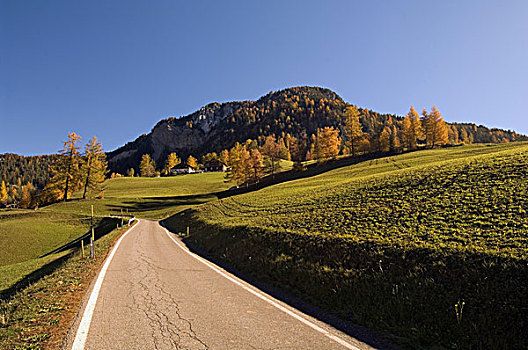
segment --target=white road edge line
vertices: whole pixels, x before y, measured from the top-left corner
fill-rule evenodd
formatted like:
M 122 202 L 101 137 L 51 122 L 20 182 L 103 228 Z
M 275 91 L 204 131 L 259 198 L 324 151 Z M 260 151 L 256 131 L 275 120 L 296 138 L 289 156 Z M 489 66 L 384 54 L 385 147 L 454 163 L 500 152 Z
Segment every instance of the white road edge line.
M 108 268 L 121 242 L 128 233 L 138 225 L 135 225 L 128 229 L 119 239 L 106 259 L 104 264 L 97 278 L 86 306 L 81 320 L 72 346 L 72 350 L 82 350 L 84 349 L 92 319 L 95 308 L 100 290 Z M 138 224 L 140 221 L 138 218 Z
M 191 256 L 204 264 L 225 278 L 236 284 L 252 294 L 268 303 L 289 315 L 315 330 L 319 332 L 348 349 L 355 350 L 360 350 L 360 349 L 335 335 L 329 332 L 310 321 L 285 307 L 263 294 L 250 288 L 238 280 L 228 275 L 213 264 L 207 260 L 195 254 L 190 251 L 172 236 L 170 232 L 164 227 L 160 225 L 165 231 L 169 238 L 179 247 L 185 252 Z

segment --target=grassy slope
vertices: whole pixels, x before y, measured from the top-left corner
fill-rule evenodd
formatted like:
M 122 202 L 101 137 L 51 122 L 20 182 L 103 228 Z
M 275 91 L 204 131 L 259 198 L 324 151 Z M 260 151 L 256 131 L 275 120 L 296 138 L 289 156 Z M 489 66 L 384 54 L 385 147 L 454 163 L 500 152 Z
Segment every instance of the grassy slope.
M 232 184 L 224 182 L 223 173 L 202 173 L 170 177 L 152 178 L 117 178 L 106 181 L 105 199 L 78 201 L 74 200 L 66 203 L 58 203 L 45 208 L 56 212 L 73 212 L 87 215 L 91 209 L 91 205 L 94 205 L 95 215 L 119 214 L 121 209 L 138 217 L 159 219 L 168 216 L 194 205 L 204 203 L 216 199 L 214 193 L 229 188 Z
M 51 205 L 37 211 L 27 210 L 0 211 L 0 277 L 0 291 L 4 290 L 32 272 L 66 253 L 55 254 L 41 258 L 39 257 L 68 242 L 72 241 L 88 231 L 90 222 L 88 217 L 91 213 L 91 205 L 94 205 L 96 215 L 102 216 L 112 214 L 119 214 L 123 210 L 140 217 L 160 218 L 191 206 L 216 199 L 213 193 L 228 188 L 231 184 L 223 182 L 223 173 L 205 173 L 163 178 L 118 178 L 107 181 L 104 199 L 83 201 L 77 200 Z
M 307 179 L 297 180 L 201 206 L 191 212 L 168 219 L 167 224 L 177 232 L 190 222 L 193 234 L 188 240 L 245 271 L 255 274 L 350 320 L 400 337 L 399 341 L 410 346 L 428 346 L 433 343 L 451 347 L 491 347 L 526 346 L 528 282 L 528 221 L 526 214 L 528 175 L 528 144 L 486 146 L 477 145 L 412 153 L 370 161 L 339 169 Z M 461 319 L 456 318 L 455 304 L 465 301 Z
M 97 241 L 97 250 L 96 259 L 81 259 L 80 252 L 77 252 L 52 273 L 37 281 L 5 301 L 0 300 L 0 349 L 59 349 L 66 334 L 70 328 L 75 317 L 82 299 L 90 284 L 103 262 L 109 249 L 124 230 L 119 229 L 112 232 Z
M 79 216 L 71 214 L 62 214 L 36 211 L 11 211 L 0 213 L 0 251 L 2 251 L 0 259 L 0 291 L 11 286 L 25 276 L 67 253 L 63 252 L 41 258 L 39 257 L 64 244 L 81 236 L 89 230 L 89 221 Z

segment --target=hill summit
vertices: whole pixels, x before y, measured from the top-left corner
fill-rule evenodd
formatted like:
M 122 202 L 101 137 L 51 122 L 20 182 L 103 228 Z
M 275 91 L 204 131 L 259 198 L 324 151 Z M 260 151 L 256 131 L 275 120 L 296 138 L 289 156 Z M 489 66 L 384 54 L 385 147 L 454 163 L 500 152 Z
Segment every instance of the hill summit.
M 209 152 L 217 152 L 230 148 L 237 142 L 244 142 L 249 139 L 255 140 L 261 145 L 266 136 L 273 135 L 276 139 L 294 137 L 299 139 L 301 159 L 294 160 L 302 160 L 309 150 L 311 138 L 319 128 L 330 126 L 344 132 L 344 122 L 343 111 L 350 105 L 332 90 L 326 88 L 302 86 L 273 91 L 255 101 L 246 101 L 219 103 L 211 103 L 184 117 L 164 119 L 157 123 L 150 133 L 142 135 L 135 140 L 108 154 L 109 166 L 112 171 L 122 173 L 131 168 L 137 168 L 143 154 L 149 154 L 159 164 L 164 161 L 168 153 L 175 152 L 183 158 L 191 154 L 197 157 Z M 511 131 L 491 129 L 473 124 L 463 124 L 453 123 L 448 125 L 449 143 L 453 144 L 466 143 L 495 143 L 528 140 L 528 138 Z M 364 132 L 374 136 L 380 126 L 385 127 L 393 134 L 402 133 L 402 117 L 391 114 L 383 114 L 360 108 L 360 121 Z

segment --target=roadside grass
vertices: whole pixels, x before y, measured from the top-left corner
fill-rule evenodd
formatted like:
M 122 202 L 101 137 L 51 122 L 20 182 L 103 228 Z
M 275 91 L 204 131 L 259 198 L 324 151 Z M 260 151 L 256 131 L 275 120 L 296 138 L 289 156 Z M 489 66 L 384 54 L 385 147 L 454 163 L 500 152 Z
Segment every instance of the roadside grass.
M 107 180 L 103 199 L 80 200 L 80 193 L 74 194 L 71 201 L 57 203 L 44 208 L 49 211 L 61 213 L 74 213 L 88 215 L 91 211 L 91 205 L 93 205 L 95 215 L 115 215 L 124 212 L 141 218 L 160 219 L 195 205 L 217 199 L 214 193 L 228 189 L 232 184 L 224 181 L 224 173 L 200 173 L 156 178 L 128 177 L 116 178 Z
M 367 161 L 308 178 L 287 182 L 257 191 L 209 203 L 166 219 L 164 224 L 174 232 L 184 232 L 187 225 L 192 226 L 188 242 L 243 271 L 286 290 L 348 320 L 380 332 L 405 347 L 419 348 L 437 345 L 449 348 L 525 348 L 528 344 L 528 202 L 528 143 L 495 145 L 477 145 L 421 151 Z
M 66 251 L 54 254 L 53 254 L 40 258 L 29 259 L 24 261 L 7 265 L 0 266 L 0 276 L 3 276 L 0 280 L 0 292 L 6 290 L 12 286 L 26 276 L 30 275 L 33 272 L 40 269 L 46 265 L 68 254 L 69 252 Z
M 79 238 L 89 230 L 89 218 L 73 214 L 53 213 L 38 211 L 21 211 L 11 210 L 0 214 L 0 262 L 0 295 L 25 277 L 67 254 L 67 252 L 43 256 L 68 242 Z
M 50 274 L 40 279 L 7 300 L 0 300 L 0 349 L 56 349 L 60 348 L 77 312 L 82 299 L 88 288 L 90 283 L 96 274 L 110 249 L 117 238 L 123 233 L 123 229 L 114 230 L 96 241 L 96 259 L 81 259 L 80 249 L 76 250 L 70 258 L 66 260 Z
M 54 213 L 39 211 L 24 211 L 16 214 L 12 211 L 10 216 L 4 215 L 0 215 L 0 250 L 2 253 L 0 256 L 0 266 L 16 263 L 36 258 L 85 233 L 90 229 L 90 218 L 72 214 Z

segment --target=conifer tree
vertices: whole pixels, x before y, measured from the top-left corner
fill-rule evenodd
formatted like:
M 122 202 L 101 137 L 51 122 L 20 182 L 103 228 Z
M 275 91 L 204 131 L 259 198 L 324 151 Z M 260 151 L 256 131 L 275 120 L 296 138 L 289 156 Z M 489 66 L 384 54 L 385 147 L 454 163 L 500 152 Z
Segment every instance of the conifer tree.
M 156 170 L 156 166 L 155 162 L 151 158 L 149 154 L 144 154 L 142 157 L 139 167 L 140 169 L 140 173 L 142 177 L 151 177 L 155 176 Z
M 86 199 L 88 189 L 95 192 L 101 192 L 103 188 L 103 184 L 107 173 L 108 173 L 106 156 L 101 143 L 97 141 L 97 137 L 94 136 L 85 146 L 84 161 L 81 168 L 84 189 L 82 198 Z
M 418 145 L 418 140 L 423 137 L 422 123 L 421 123 L 419 115 L 416 111 L 412 105 L 408 114 L 404 117 L 403 124 L 403 135 L 405 147 L 409 150 L 413 150 L 417 149 Z
M 263 175 L 263 161 L 262 156 L 259 150 L 257 149 L 252 149 L 250 153 L 250 160 L 249 164 L 250 174 L 250 178 L 254 181 L 258 182 L 258 181 Z
M 226 149 L 225 149 L 221 151 L 218 159 L 223 163 L 227 165 L 228 165 L 229 161 L 229 151 Z
M 433 105 L 431 113 L 427 113 L 426 109 L 424 107 L 422 114 L 422 124 L 424 129 L 427 147 L 432 148 L 436 146 L 443 145 L 448 142 L 448 137 L 447 126 L 437 108 Z
M 390 143 L 390 151 L 394 153 L 400 153 L 401 151 L 402 146 L 401 139 L 399 135 L 399 133 L 395 125 L 393 125 L 392 128 Z
M 17 189 L 13 186 L 11 186 L 11 203 L 17 204 L 16 203 L 18 199 L 18 193 Z
M 378 153 L 382 152 L 382 134 L 385 128 L 384 129 L 384 125 L 381 120 L 375 119 L 372 127 L 372 131 L 370 136 L 370 140 L 371 152 L 374 153 Z
M 8 200 L 8 193 L 6 185 L 3 179 L 0 186 L 0 204 L 2 205 L 6 205 Z
M 29 182 L 26 185 L 22 186 L 22 190 L 21 197 L 19 202 L 19 206 L 22 208 L 30 208 L 34 202 L 33 198 L 35 190 L 33 185 Z
M 389 130 L 388 127 L 385 127 L 381 133 L 379 139 L 379 143 L 380 151 L 383 152 L 389 152 L 390 148 L 390 139 L 391 135 Z
M 196 158 L 191 155 L 190 154 L 187 160 L 187 165 L 192 168 L 196 170 L 197 168 L 198 170 L 198 163 Z
M 280 159 L 283 152 L 280 145 L 278 144 L 273 136 L 270 135 L 266 137 L 264 145 L 261 147 L 260 152 L 263 155 L 267 157 L 266 168 L 273 178 L 275 173 L 278 169 Z
M 339 138 L 339 131 L 331 127 L 325 127 L 317 129 L 316 141 L 314 147 L 315 160 L 323 161 L 329 158 L 335 158 L 339 153 L 339 146 L 341 142 Z
M 358 147 L 361 140 L 365 137 L 365 133 L 363 132 L 361 124 L 359 120 L 359 112 L 356 106 L 350 106 L 346 108 L 344 113 L 345 119 L 346 142 L 345 144 L 349 151 L 351 155 L 355 156 L 358 152 Z
M 298 161 L 303 161 L 302 157 L 300 144 L 298 138 L 292 136 L 288 134 L 287 133 L 286 142 L 286 147 L 287 147 L 291 157 L 291 160 Z
M 241 179 L 243 171 L 243 163 L 242 154 L 245 149 L 245 144 L 243 147 L 240 143 L 236 142 L 234 146 L 229 150 L 228 156 L 228 160 L 226 164 L 228 165 L 228 170 L 225 175 L 225 179 L 233 179 L 237 180 L 237 184 L 240 179 Z
M 208 153 L 202 156 L 201 160 L 202 164 L 205 164 L 213 160 L 217 160 L 218 159 L 218 155 L 214 152 L 210 152 L 212 153 Z
M 236 165 L 235 163 L 233 175 L 235 180 L 237 184 L 241 184 L 247 181 L 251 176 L 251 165 L 250 167 L 251 159 L 250 153 L 247 149 L 245 144 L 240 150 L 240 156 L 239 160 Z
M 171 169 L 180 164 L 181 163 L 181 159 L 178 157 L 176 153 L 173 152 L 168 155 L 165 165 L 164 171 L 165 175 L 170 174 Z
M 64 141 L 63 149 L 59 150 L 59 155 L 52 167 L 51 171 L 53 175 L 45 187 L 46 194 L 43 196 L 50 201 L 55 201 L 61 199 L 65 202 L 72 192 L 80 188 L 81 184 L 80 169 L 79 165 L 80 161 L 80 155 L 79 151 L 81 147 L 77 145 L 81 139 L 76 133 L 68 133 L 68 141 Z

